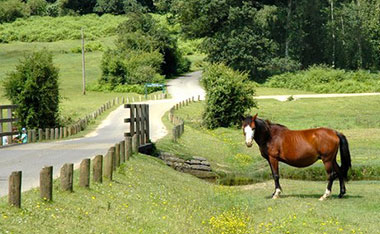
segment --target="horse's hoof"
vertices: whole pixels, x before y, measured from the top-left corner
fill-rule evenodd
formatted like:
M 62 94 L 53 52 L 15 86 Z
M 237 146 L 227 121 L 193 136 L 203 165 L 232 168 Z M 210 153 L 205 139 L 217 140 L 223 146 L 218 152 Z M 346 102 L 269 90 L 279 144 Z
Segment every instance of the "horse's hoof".
M 342 195 L 342 193 L 338 195 L 338 198 L 343 198 L 344 194 L 344 192 Z
M 272 199 L 277 199 L 281 197 L 278 195 L 274 195 L 273 194 Z
M 324 201 L 328 198 L 324 196 L 323 196 L 319 198 L 319 201 Z

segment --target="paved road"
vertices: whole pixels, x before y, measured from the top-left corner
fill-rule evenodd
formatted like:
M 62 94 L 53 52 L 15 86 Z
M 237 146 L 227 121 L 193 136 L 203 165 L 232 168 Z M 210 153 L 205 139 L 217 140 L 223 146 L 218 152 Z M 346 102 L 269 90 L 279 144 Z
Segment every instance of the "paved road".
M 348 97 L 367 96 L 376 96 L 380 95 L 380 93 L 350 93 L 348 94 L 311 94 L 291 95 L 277 95 L 259 96 L 254 98 L 259 99 L 275 99 L 279 101 L 287 101 L 289 97 L 293 97 L 294 100 L 308 98 L 325 98 L 344 97 Z
M 54 178 L 58 177 L 60 169 L 64 163 L 74 163 L 77 167 L 82 159 L 92 157 L 99 154 L 105 154 L 110 147 L 123 139 L 124 132 L 128 130 L 128 124 L 124 124 L 124 118 L 129 117 L 128 111 L 121 106 L 111 113 L 94 132 L 89 134 L 83 138 L 44 143 L 36 143 L 6 147 L 0 149 L 0 196 L 5 196 L 8 192 L 8 177 L 12 171 L 22 171 L 22 190 L 25 191 L 30 189 L 39 185 L 39 171 L 45 166 L 53 166 Z M 166 135 L 167 131 L 161 121 L 163 114 L 171 108 L 176 103 L 187 98 L 200 95 L 204 99 L 204 92 L 199 85 L 199 79 L 202 72 L 194 72 L 179 78 L 171 80 L 168 84 L 168 91 L 171 95 L 173 99 L 143 102 L 150 104 L 150 132 L 151 138 L 154 142 Z

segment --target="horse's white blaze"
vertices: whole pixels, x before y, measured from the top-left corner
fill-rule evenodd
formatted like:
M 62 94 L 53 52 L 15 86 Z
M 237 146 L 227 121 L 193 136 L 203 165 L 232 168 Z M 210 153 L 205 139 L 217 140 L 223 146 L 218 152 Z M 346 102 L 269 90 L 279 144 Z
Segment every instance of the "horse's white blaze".
M 245 134 L 246 138 L 246 142 L 247 144 L 251 144 L 252 143 L 253 135 L 254 131 L 252 129 L 248 124 L 244 129 Z

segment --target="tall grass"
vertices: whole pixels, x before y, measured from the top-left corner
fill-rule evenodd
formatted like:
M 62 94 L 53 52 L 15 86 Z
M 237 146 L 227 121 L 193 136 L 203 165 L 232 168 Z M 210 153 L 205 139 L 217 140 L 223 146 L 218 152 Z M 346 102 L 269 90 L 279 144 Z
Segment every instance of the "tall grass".
M 363 70 L 355 71 L 346 71 L 338 69 L 334 69 L 323 66 L 313 66 L 306 70 L 290 73 L 286 73 L 274 76 L 268 79 L 264 86 L 274 88 L 284 88 L 309 91 L 319 93 L 350 93 L 373 92 L 380 92 L 380 73 L 372 73 Z
M 100 16 L 93 14 L 88 15 L 80 16 L 62 16 L 64 17 L 34 16 L 26 19 L 18 18 L 15 22 L 0 24 L 0 43 L 8 43 L 13 41 L 30 42 L 50 42 L 62 40 L 72 40 L 81 38 L 81 27 L 85 32 L 86 40 L 94 40 L 98 38 L 111 36 L 116 34 L 116 29 L 119 23 L 125 20 L 125 16 L 115 16 L 107 14 Z

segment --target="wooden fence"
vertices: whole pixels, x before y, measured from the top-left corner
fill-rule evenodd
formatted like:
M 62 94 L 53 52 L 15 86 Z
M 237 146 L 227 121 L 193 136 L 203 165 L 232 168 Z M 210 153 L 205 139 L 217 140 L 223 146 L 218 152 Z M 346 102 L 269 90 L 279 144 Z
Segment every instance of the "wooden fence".
M 0 105 L 0 146 L 4 145 L 3 144 L 3 137 L 6 137 L 8 143 L 12 143 L 13 136 L 19 134 L 17 131 L 13 131 L 13 124 L 17 122 L 17 118 L 14 118 L 14 113 L 13 115 L 14 110 L 18 107 L 15 105 Z
M 111 181 L 113 180 L 113 173 L 120 165 L 128 160 L 133 153 L 137 153 L 137 151 L 133 151 L 132 144 L 126 139 L 110 147 L 106 155 L 97 155 L 91 160 L 88 158 L 82 160 L 79 169 L 79 182 L 78 186 L 84 188 L 90 188 L 91 174 L 93 183 L 102 183 L 104 179 Z M 18 207 L 20 208 L 22 203 L 21 199 L 22 183 L 22 171 L 13 171 L 9 177 L 8 202 L 10 206 Z M 53 166 L 46 166 L 40 170 L 40 196 L 43 201 L 52 201 L 53 199 L 53 176 Z M 66 163 L 61 167 L 59 179 L 60 183 L 59 189 L 62 191 L 74 192 L 74 167 L 72 163 Z M 92 173 L 91 172 L 91 166 L 92 168 Z
M 188 105 L 193 102 L 195 102 L 195 98 L 193 97 L 184 100 L 176 104 L 170 109 L 168 119 L 169 117 L 169 121 L 175 126 L 172 129 L 172 139 L 175 143 L 181 137 L 184 132 L 184 120 L 180 118 L 174 114 L 175 110 L 177 110 L 183 107 Z M 198 101 L 200 101 L 200 97 L 198 94 Z
M 137 151 L 139 151 L 139 148 L 149 144 L 150 143 L 149 114 L 149 104 L 126 104 L 124 107 L 129 109 L 130 117 L 125 119 L 124 122 L 130 124 L 129 132 L 125 133 L 125 137 L 131 138 L 132 143 L 132 147 Z
M 150 140 L 149 135 L 149 105 L 145 104 L 126 104 L 125 107 L 130 109 L 130 117 L 125 119 L 125 122 L 130 124 L 130 132 L 125 133 L 125 139 L 111 147 L 109 149 L 105 156 L 101 155 L 97 155 L 91 160 L 87 158 L 81 161 L 79 171 L 79 186 L 85 188 L 90 188 L 90 183 L 91 167 L 92 165 L 92 179 L 93 183 L 102 183 L 104 179 L 113 181 L 113 172 L 122 164 L 129 160 L 133 153 L 138 153 L 141 147 L 149 144 Z M 21 191 L 22 171 L 13 171 L 9 177 L 8 202 L 10 206 L 21 207 L 22 203 L 21 198 Z M 40 174 L 40 196 L 43 201 L 53 201 L 53 166 L 48 166 L 41 169 Z M 73 163 L 65 163 L 60 170 L 60 190 L 74 192 Z M 176 104 L 169 112 L 169 118 L 176 121 L 181 120 L 174 116 L 174 110 L 182 107 L 194 101 L 194 97 Z M 200 99 L 198 95 L 198 101 Z M 183 120 L 182 127 L 183 129 Z
M 127 98 L 115 98 L 107 102 L 101 106 L 95 111 L 74 123 L 74 124 L 57 128 L 35 129 L 27 129 L 28 143 L 37 142 L 45 140 L 56 140 L 66 138 L 76 134 L 86 129 L 89 122 L 96 119 L 100 115 L 109 109 L 116 105 L 134 102 L 143 100 L 142 95 L 138 98 Z M 2 136 L 8 136 L 8 144 L 12 143 L 12 136 L 20 133 L 11 131 L 13 124 L 17 122 L 17 119 L 12 117 L 12 111 L 18 106 L 14 105 L 6 105 L 4 106 L 0 106 L 0 148 L 2 145 Z M 149 125 L 144 125 L 148 127 L 147 128 L 145 138 L 140 138 L 140 142 L 144 144 L 149 141 Z M 134 118 L 139 120 L 141 115 L 142 117 L 141 111 L 146 111 L 142 113 L 144 116 L 148 116 L 146 109 L 143 110 L 138 107 L 135 112 L 139 115 Z M 160 99 L 165 98 L 164 94 L 160 95 L 150 95 L 148 99 L 156 100 Z M 3 123 L 6 123 L 9 122 L 8 127 L 8 132 L 3 132 Z M 138 134 L 142 137 L 142 131 L 140 128 Z M 7 114 L 3 114 L 3 110 L 8 110 Z M 134 126 L 140 126 L 139 123 L 141 122 L 137 122 Z M 3 119 L 3 116 L 8 116 L 8 117 Z

